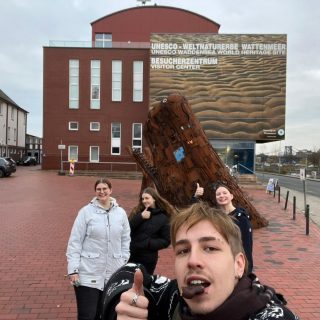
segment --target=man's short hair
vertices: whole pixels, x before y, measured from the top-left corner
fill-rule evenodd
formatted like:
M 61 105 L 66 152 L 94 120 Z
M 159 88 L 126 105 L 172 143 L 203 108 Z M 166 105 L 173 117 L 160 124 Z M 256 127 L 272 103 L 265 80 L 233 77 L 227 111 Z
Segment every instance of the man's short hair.
M 235 258 L 237 254 L 241 252 L 245 255 L 242 243 L 241 233 L 239 228 L 234 221 L 230 216 L 220 209 L 210 207 L 207 203 L 203 202 L 199 202 L 194 204 L 189 207 L 182 210 L 176 214 L 171 217 L 171 238 L 172 246 L 175 247 L 176 243 L 176 236 L 179 229 L 183 226 L 187 226 L 188 229 L 195 225 L 201 221 L 206 220 L 210 222 L 213 226 L 223 237 L 230 246 L 233 255 Z

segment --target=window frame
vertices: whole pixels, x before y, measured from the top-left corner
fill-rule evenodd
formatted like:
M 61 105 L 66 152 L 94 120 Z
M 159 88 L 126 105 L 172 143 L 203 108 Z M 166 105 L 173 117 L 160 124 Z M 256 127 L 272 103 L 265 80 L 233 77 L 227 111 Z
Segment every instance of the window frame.
M 143 131 L 143 127 L 142 123 L 133 123 L 132 126 L 132 149 L 139 149 L 141 153 L 142 151 L 142 147 Z M 136 126 L 139 125 L 140 127 L 140 137 L 135 137 L 135 126 Z M 140 146 L 138 146 L 134 145 L 134 141 L 140 141 Z
M 112 101 L 115 102 L 121 102 L 122 100 L 122 64 L 123 66 L 122 60 L 112 60 Z M 119 70 L 116 69 L 119 68 Z
M 78 131 L 79 129 L 79 122 L 77 121 L 69 121 L 68 125 L 69 131 Z M 76 128 L 72 128 L 72 125 L 76 125 Z
M 95 33 L 95 47 L 100 48 L 108 48 L 112 47 L 112 33 L 103 33 L 97 32 L 99 33 Z M 101 36 L 101 38 L 98 37 Z
M 89 161 L 92 163 L 99 163 L 100 161 L 99 162 L 100 156 L 100 147 L 98 146 L 90 146 L 89 149 Z M 97 159 L 92 159 L 92 149 L 95 148 L 97 149 Z
M 68 159 L 69 163 L 71 161 L 78 162 L 79 147 L 76 145 L 69 145 L 68 148 Z M 71 149 L 74 148 L 75 148 L 76 152 L 75 155 L 76 153 L 76 158 L 71 158 Z
M 78 59 L 70 59 L 69 62 L 69 109 L 79 109 L 79 71 L 80 67 Z
M 121 123 L 119 122 L 112 122 L 111 125 L 111 155 L 121 155 Z M 119 130 L 118 131 L 114 131 L 113 128 L 117 125 L 119 126 Z M 119 132 L 119 137 L 114 137 L 114 133 L 117 132 Z M 118 148 L 119 150 L 119 152 L 113 152 L 114 148 Z
M 100 109 L 101 89 L 101 61 L 99 60 L 91 60 L 90 71 L 90 109 Z M 97 96 L 97 97 L 94 96 L 98 95 Z M 94 91 L 97 90 L 96 92 Z
M 136 60 L 138 61 L 133 61 L 133 98 L 133 102 L 143 102 L 143 90 L 144 62 L 140 60 Z
M 14 114 L 15 109 L 12 105 L 11 107 L 11 111 L 10 109 L 11 113 L 11 120 L 14 121 L 15 119 L 15 115 L 14 117 L 15 112 Z
M 90 131 L 100 131 L 100 122 L 90 122 Z M 98 126 L 98 128 L 96 129 L 92 126 L 95 124 L 99 125 Z

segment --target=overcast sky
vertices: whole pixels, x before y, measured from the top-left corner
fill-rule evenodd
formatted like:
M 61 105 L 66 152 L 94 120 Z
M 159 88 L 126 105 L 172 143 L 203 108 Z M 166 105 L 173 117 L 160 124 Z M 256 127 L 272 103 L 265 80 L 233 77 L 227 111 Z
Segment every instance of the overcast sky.
M 228 0 L 152 0 L 146 3 L 151 6 L 155 3 L 159 5 L 172 6 L 192 11 L 208 18 L 221 25 L 219 33 L 238 34 L 244 33 L 273 34 L 287 34 L 288 49 L 287 58 L 286 133 L 286 141 L 258 145 L 256 152 L 277 153 L 286 146 L 293 146 L 294 150 L 306 148 L 317 151 L 320 147 L 320 44 L 319 35 L 320 23 L 320 0 L 244 0 L 240 1 Z M 133 0 L 19 0 L 0 0 L 0 88 L 14 101 L 21 107 L 29 112 L 27 133 L 42 137 L 43 69 L 43 46 L 47 46 L 50 40 L 72 40 L 91 41 L 91 22 L 111 13 L 131 7 L 140 6 L 141 2 Z

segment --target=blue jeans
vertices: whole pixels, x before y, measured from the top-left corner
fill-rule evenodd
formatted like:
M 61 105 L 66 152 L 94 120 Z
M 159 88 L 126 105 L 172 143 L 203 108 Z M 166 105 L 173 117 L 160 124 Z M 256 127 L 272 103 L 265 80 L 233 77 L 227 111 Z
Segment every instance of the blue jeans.
M 76 297 L 77 305 L 78 316 L 78 320 L 96 320 L 99 302 L 100 302 L 102 295 L 102 291 L 98 289 L 82 286 L 78 286 L 80 287 L 74 287 Z

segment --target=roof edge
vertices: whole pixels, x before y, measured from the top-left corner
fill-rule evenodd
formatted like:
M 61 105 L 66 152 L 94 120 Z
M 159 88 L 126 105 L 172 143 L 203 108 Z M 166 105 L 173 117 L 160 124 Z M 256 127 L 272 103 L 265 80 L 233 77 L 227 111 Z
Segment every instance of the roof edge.
M 139 8 L 140 9 L 142 10 L 146 8 L 164 8 L 177 10 L 182 11 L 184 11 L 200 17 L 218 26 L 218 30 L 219 29 L 221 25 L 218 23 L 202 15 L 186 9 L 176 7 L 168 6 L 155 5 L 151 6 L 140 6 L 132 7 L 117 11 L 110 14 L 104 16 L 90 23 L 91 25 L 91 26 L 99 21 L 116 14 L 118 14 L 122 12 L 128 11 Z
M 7 95 L 5 94 L 3 90 L 0 89 L 0 99 L 1 99 L 8 103 L 9 104 L 14 106 L 23 111 L 27 113 L 29 113 L 29 112 L 21 107 L 16 103 Z

